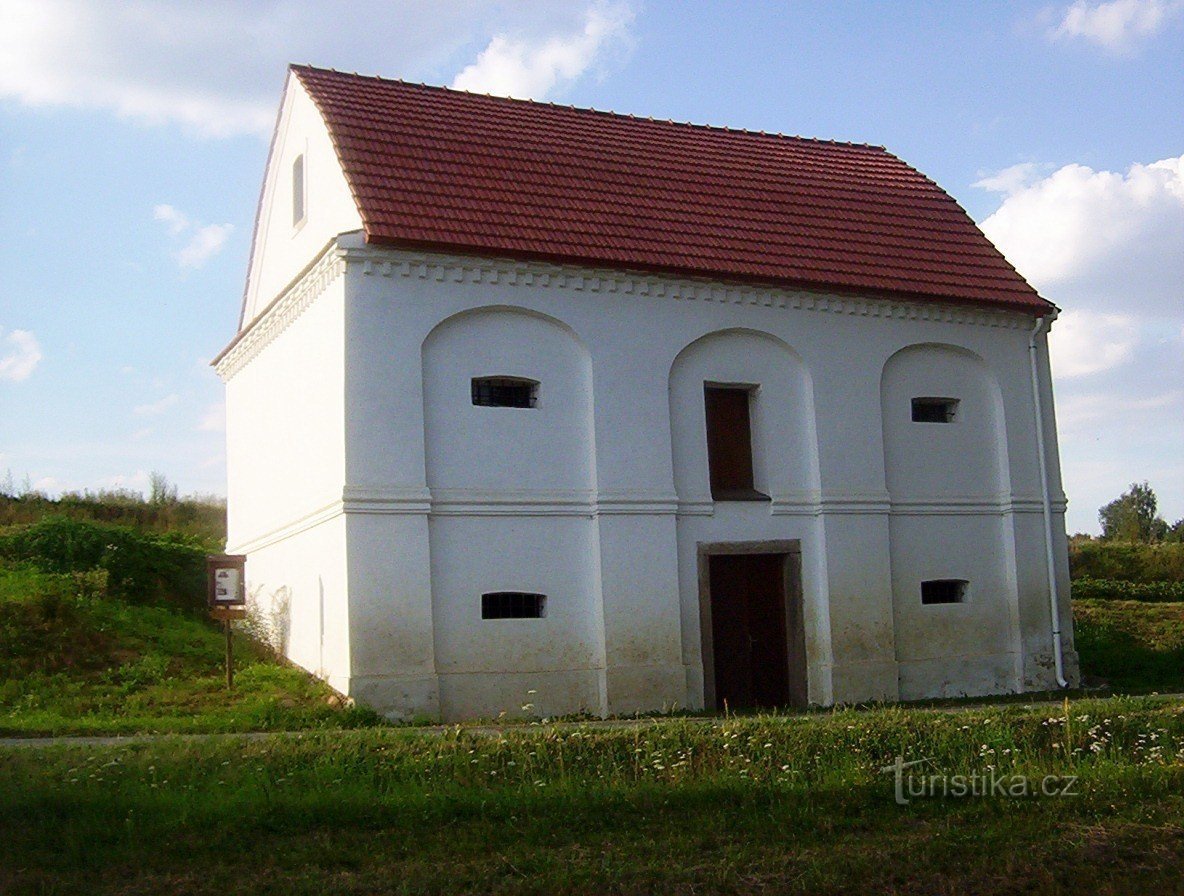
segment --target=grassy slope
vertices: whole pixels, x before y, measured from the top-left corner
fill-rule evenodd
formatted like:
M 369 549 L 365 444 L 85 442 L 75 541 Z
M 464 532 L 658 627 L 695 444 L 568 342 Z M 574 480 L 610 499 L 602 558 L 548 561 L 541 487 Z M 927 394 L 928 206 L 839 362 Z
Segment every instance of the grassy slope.
M 799 717 L 663 721 L 633 729 L 515 729 L 495 738 L 458 730 L 440 737 L 391 729 L 281 737 L 258 741 L 167 742 L 98 749 L 8 750 L 0 763 L 0 891 L 15 893 L 533 893 L 1082 893 L 1179 892 L 1184 849 L 1184 712 L 1179 705 L 1143 698 L 1080 702 L 1062 711 L 1017 706 L 955 712 L 891 707 Z M 896 756 L 931 759 L 930 769 L 964 774 L 994 766 L 1001 774 L 1079 775 L 1078 797 L 918 799 L 906 807 L 893 803 L 891 778 L 878 771 Z
M 305 673 L 276 661 L 245 637 L 236 636 L 236 687 L 228 694 L 223 673 L 224 637 L 209 620 L 161 607 L 137 606 L 88 592 L 85 576 L 54 575 L 0 565 L 0 734 L 90 734 L 267 730 L 365 724 L 377 720 L 368 710 L 336 710 L 325 703 L 332 691 Z
M 1151 603 L 1111 600 L 1074 600 L 1075 642 L 1080 655 L 1083 671 L 1106 681 L 1111 688 L 1119 692 L 1184 691 L 1184 603 Z

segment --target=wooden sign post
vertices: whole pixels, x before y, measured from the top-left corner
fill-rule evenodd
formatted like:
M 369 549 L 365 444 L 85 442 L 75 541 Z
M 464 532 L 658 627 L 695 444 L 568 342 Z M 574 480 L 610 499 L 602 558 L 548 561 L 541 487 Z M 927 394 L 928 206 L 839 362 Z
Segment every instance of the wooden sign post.
M 207 555 L 208 603 L 212 617 L 223 622 L 225 634 L 225 663 L 227 688 L 232 690 L 234 669 L 231 620 L 246 618 L 245 569 L 245 555 Z

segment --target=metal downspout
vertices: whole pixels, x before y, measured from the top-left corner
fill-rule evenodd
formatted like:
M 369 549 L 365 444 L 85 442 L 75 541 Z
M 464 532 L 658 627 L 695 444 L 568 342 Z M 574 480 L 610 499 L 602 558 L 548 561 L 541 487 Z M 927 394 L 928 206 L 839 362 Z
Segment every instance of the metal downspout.
M 1069 684 L 1064 675 L 1064 664 L 1060 620 L 1058 587 L 1053 543 L 1051 499 L 1049 489 L 1043 415 L 1037 355 L 1037 340 L 1043 330 L 1057 318 L 1056 309 L 1039 319 L 1029 338 L 1029 354 L 1036 421 L 1036 430 L 1044 526 L 1045 548 L 1049 586 L 1049 607 L 1051 616 L 1053 653 L 1056 680 L 1059 687 L 1068 688 Z

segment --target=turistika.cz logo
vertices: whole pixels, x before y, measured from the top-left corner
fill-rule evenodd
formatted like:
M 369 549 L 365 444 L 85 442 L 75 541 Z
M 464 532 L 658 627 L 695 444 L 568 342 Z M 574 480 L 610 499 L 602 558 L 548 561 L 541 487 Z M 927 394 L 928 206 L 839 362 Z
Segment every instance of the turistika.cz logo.
M 927 758 L 905 762 L 903 756 L 898 756 L 893 764 L 882 768 L 880 772 L 894 774 L 895 800 L 898 805 L 908 805 L 913 799 L 937 798 L 995 797 L 1000 798 L 1073 797 L 1078 795 L 1076 775 L 1046 775 L 1038 778 L 1019 774 L 1000 774 L 993 768 L 982 772 L 948 775 L 942 773 L 924 774 L 920 767 L 931 763 Z

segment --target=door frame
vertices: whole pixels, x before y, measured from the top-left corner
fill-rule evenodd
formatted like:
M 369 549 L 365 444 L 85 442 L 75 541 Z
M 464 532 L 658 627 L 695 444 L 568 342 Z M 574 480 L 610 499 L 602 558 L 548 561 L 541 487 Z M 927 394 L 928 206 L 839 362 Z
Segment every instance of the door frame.
M 788 540 L 697 542 L 697 565 L 699 596 L 699 612 L 703 674 L 704 704 L 707 709 L 716 709 L 713 630 L 711 609 L 710 562 L 711 556 L 755 554 L 784 555 L 783 580 L 787 647 L 786 654 L 790 705 L 804 707 L 808 704 L 808 687 L 801 578 L 801 541 Z

